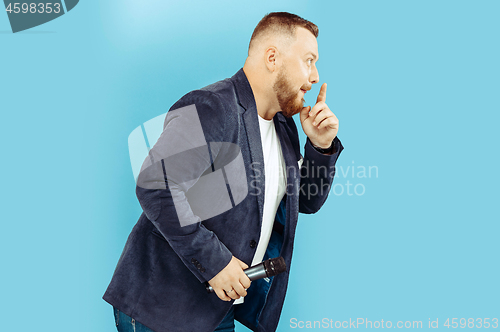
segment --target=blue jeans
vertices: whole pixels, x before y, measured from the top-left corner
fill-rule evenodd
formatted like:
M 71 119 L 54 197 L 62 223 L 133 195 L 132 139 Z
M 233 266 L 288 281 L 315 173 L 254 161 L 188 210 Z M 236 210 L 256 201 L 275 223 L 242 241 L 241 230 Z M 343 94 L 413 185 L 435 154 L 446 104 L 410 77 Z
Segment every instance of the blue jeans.
M 113 308 L 114 312 L 115 322 L 118 332 L 155 332 L 127 315 L 115 308 Z M 220 324 L 213 332 L 234 332 L 235 327 L 234 322 L 234 306 L 232 306 L 230 310 L 226 316 Z

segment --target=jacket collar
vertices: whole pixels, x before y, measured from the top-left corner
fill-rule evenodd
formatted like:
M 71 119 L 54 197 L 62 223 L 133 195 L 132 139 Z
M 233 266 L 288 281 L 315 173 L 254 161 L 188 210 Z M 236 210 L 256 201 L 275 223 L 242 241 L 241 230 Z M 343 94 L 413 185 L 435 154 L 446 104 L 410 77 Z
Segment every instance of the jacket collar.
M 257 109 L 254 96 L 249 82 L 242 68 L 231 78 L 235 86 L 236 91 L 238 98 L 239 104 L 246 110 L 253 108 Z

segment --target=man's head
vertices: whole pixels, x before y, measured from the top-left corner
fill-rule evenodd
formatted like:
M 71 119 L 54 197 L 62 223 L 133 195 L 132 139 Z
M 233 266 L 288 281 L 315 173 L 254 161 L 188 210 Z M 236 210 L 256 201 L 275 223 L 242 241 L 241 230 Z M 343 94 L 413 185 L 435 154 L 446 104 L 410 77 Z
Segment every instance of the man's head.
M 252 84 L 252 88 L 259 94 L 269 100 L 270 107 L 279 107 L 284 115 L 290 117 L 302 109 L 304 101 L 303 97 L 313 84 L 319 82 L 319 75 L 315 64 L 318 59 L 318 48 L 316 38 L 318 34 L 318 26 L 296 15 L 284 12 L 277 12 L 266 15 L 258 24 L 253 33 L 250 41 L 247 60 L 244 69 Z

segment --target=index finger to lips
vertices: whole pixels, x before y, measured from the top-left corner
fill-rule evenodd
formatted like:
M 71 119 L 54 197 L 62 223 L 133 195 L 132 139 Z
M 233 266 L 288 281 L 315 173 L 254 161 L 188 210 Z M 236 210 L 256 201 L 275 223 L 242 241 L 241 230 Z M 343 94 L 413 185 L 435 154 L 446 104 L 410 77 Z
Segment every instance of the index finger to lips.
M 317 103 L 319 103 L 321 101 L 325 102 L 326 101 L 326 97 L 327 85 L 326 83 L 322 83 L 324 84 L 322 85 L 319 93 L 317 99 Z

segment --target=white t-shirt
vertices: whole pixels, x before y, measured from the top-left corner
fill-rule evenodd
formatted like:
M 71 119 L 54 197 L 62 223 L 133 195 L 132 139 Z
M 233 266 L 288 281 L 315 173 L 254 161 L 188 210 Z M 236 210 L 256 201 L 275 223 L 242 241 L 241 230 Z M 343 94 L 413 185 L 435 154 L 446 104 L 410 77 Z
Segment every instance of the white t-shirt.
M 250 267 L 262 262 L 272 233 L 276 213 L 279 205 L 285 193 L 286 187 L 286 166 L 282 152 L 280 142 L 276 132 L 273 120 L 265 120 L 258 115 L 264 161 L 264 166 L 265 188 L 264 196 L 263 217 L 260 238 Z M 234 304 L 243 303 L 243 298 L 234 301 Z M 256 180 L 262 181 L 262 178 Z

